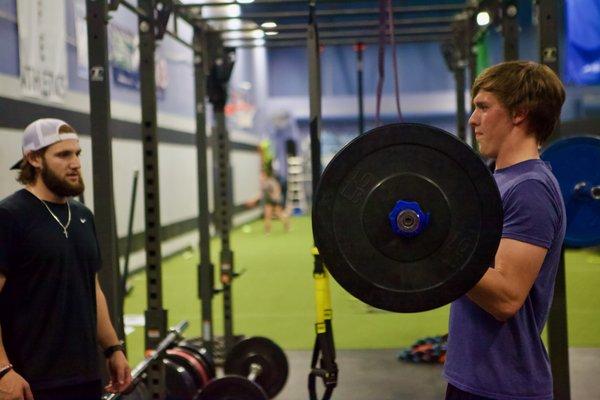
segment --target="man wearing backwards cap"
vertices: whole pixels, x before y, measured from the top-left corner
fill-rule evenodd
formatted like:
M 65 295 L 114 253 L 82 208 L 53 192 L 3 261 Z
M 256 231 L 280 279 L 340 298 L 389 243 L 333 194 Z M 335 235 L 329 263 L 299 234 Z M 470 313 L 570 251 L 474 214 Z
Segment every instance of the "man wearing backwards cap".
M 84 185 L 80 172 L 80 149 L 78 137 L 74 129 L 63 121 L 56 119 L 38 119 L 25 128 L 22 145 L 23 156 L 12 169 L 19 169 L 18 181 L 26 186 L 0 202 L 0 399 L 71 400 L 99 400 L 102 392 L 97 356 L 97 344 L 101 346 L 106 357 L 111 379 L 107 390 L 121 391 L 131 383 L 130 370 L 121 345 L 109 318 L 107 304 L 96 275 L 101 263 L 93 216 L 90 210 L 80 203 L 69 199 L 82 193 Z

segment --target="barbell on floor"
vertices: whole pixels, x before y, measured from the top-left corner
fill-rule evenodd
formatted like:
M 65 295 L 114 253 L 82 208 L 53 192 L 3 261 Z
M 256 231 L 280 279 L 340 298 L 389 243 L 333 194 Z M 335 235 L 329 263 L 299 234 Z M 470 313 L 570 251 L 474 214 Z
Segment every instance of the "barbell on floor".
M 130 391 L 123 394 L 119 393 L 112 393 L 104 395 L 102 400 L 116 400 L 120 398 L 132 400 L 146 398 L 147 394 L 147 389 L 143 382 L 144 376 L 151 365 L 162 358 L 167 353 L 168 349 L 172 347 L 174 343 L 181 339 L 181 335 L 187 328 L 189 324 L 188 321 L 184 320 L 169 330 L 168 334 L 148 356 L 134 367 L 131 373 L 132 378 L 132 382 L 130 386 Z
M 214 380 L 207 384 L 200 393 L 198 400 L 266 400 L 275 397 L 283 388 L 286 382 L 288 374 L 288 362 L 284 352 L 279 346 L 269 339 L 262 337 L 250 337 L 237 343 L 226 356 L 224 367 L 225 377 Z
M 186 342 L 180 342 L 174 347 L 166 351 L 163 361 L 165 367 L 166 391 L 167 399 L 172 400 L 188 400 L 195 399 L 198 394 L 215 376 L 214 366 L 211 359 L 208 359 L 205 348 L 190 345 Z

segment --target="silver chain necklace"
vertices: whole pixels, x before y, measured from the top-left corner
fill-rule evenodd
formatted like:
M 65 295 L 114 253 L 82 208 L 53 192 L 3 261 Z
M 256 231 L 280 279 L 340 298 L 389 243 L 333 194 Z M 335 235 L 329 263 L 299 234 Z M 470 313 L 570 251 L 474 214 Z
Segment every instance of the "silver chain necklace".
M 68 232 L 67 230 L 71 222 L 71 212 L 69 203 L 67 200 L 68 215 L 68 219 L 66 225 L 63 225 L 58 217 L 52 211 L 46 203 L 46 202 L 39 198 L 38 198 L 46 208 L 52 216 L 61 227 L 66 238 L 68 238 Z

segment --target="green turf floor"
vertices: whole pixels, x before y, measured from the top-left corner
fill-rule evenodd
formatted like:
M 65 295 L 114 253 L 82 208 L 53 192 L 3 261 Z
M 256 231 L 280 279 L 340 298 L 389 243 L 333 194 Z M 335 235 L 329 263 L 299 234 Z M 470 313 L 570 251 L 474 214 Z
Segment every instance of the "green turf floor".
M 310 221 L 308 217 L 297 217 L 292 220 L 292 232 L 284 233 L 280 223 L 275 221 L 272 234 L 264 235 L 261 221 L 254 222 L 234 231 L 231 237 L 231 245 L 234 252 L 236 270 L 243 273 L 233 286 L 234 328 L 236 333 L 267 336 L 286 349 L 312 349 L 314 338 L 313 324 L 315 316 L 312 268 Z M 332 280 L 333 323 L 336 347 L 349 349 L 398 348 L 409 345 L 420 337 L 446 333 L 449 306 L 417 314 L 396 314 L 373 309 L 350 296 Z M 600 347 L 600 255 L 589 250 L 568 250 L 567 255 L 567 280 L 569 339 L 570 346 L 583 347 Z M 200 304 L 197 293 L 197 273 L 198 253 L 189 251 L 174 257 L 163 263 L 163 305 L 168 310 L 169 322 L 172 326 L 183 318 L 191 322 L 185 336 L 199 336 Z M 125 302 L 125 314 L 142 315 L 146 306 L 146 280 L 144 274 L 137 274 L 131 279 L 135 289 Z M 143 328 L 138 326 L 127 338 L 131 362 L 136 362 L 142 358 Z M 215 334 L 222 334 L 222 317 L 221 296 L 216 296 L 213 307 L 215 318 Z M 219 242 L 213 239 L 211 254 L 214 264 L 218 266 Z

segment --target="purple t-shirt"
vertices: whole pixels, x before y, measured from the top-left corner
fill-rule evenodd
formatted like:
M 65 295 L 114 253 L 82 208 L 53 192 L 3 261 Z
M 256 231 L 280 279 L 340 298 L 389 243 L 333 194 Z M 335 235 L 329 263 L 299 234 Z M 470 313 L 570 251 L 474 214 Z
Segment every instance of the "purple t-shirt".
M 454 386 L 469 393 L 500 400 L 541 400 L 552 399 L 552 375 L 548 356 L 540 336 L 548 316 L 566 227 L 565 209 L 558 184 L 547 164 L 541 160 L 529 160 L 498 170 L 494 174 L 502 199 L 504 218 L 502 237 L 516 240 L 547 248 L 548 252 L 532 288 L 521 309 L 506 322 L 500 322 L 469 299 L 466 295 L 453 302 L 450 309 L 448 350 L 443 376 Z

